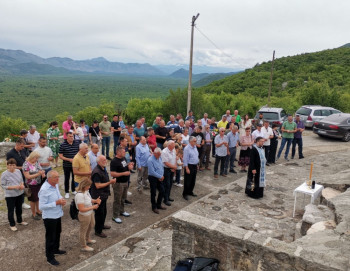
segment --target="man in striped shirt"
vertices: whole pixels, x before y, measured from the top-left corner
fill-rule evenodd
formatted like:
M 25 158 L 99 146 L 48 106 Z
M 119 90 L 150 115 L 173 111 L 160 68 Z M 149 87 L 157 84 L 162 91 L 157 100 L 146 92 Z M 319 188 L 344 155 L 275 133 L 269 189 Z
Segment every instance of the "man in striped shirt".
M 74 136 L 72 132 L 68 132 L 67 135 L 67 140 L 62 143 L 59 148 L 59 156 L 63 161 L 63 166 L 65 182 L 65 198 L 69 198 L 69 184 L 70 174 L 72 179 L 71 182 L 71 188 L 72 194 L 76 194 L 74 181 L 74 177 L 73 173 L 72 164 L 74 156 L 78 153 L 79 149 L 79 142 L 74 140 Z

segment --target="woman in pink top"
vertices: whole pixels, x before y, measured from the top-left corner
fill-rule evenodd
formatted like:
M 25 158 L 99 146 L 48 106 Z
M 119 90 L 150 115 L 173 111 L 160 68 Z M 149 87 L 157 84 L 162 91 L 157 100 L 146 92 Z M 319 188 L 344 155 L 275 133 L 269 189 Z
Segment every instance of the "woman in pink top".
M 250 127 L 246 127 L 245 130 L 245 135 L 241 135 L 240 138 L 240 145 L 241 147 L 238 164 L 241 166 L 241 172 L 247 172 L 246 167 L 250 166 L 249 165 L 250 159 L 250 153 L 252 146 L 254 142 L 253 138 L 250 132 L 251 130 L 251 128 Z

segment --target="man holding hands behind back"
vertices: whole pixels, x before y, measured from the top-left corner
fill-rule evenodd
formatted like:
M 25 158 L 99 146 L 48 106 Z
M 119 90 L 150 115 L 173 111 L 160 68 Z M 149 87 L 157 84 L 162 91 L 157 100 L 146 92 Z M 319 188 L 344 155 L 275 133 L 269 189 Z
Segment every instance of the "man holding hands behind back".
M 45 237 L 46 243 L 46 252 L 47 262 L 51 265 L 57 266 L 60 263 L 55 259 L 55 255 L 59 255 L 66 254 L 66 251 L 59 249 L 60 242 L 61 226 L 61 217 L 63 216 L 63 212 L 62 207 L 66 204 L 66 200 L 61 196 L 58 185 L 59 180 L 59 176 L 58 171 L 52 170 L 47 173 L 47 180 L 42 186 L 39 192 L 39 209 L 42 210 L 42 216 L 44 223 L 46 231 Z

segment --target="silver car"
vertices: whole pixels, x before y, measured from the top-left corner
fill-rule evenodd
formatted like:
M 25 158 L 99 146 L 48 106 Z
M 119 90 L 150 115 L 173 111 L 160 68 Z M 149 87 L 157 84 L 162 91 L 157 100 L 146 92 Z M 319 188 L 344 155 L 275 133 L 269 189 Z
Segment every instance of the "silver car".
M 296 111 L 296 114 L 300 115 L 300 120 L 304 123 L 305 127 L 312 128 L 314 125 L 314 123 L 319 121 L 330 115 L 337 113 L 341 113 L 342 112 L 338 110 L 331 107 L 326 107 L 318 105 L 304 105 Z

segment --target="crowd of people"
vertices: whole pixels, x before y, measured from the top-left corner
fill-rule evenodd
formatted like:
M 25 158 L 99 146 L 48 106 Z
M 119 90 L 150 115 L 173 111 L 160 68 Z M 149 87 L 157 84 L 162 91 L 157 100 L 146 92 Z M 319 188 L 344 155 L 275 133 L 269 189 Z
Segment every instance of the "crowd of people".
M 197 173 L 210 170 L 213 163 L 213 179 L 237 173 L 235 162 L 240 166 L 240 172 L 247 173 L 246 194 L 253 198 L 262 198 L 264 193 L 266 168 L 279 159 L 285 147 L 284 159 L 288 160 L 290 146 L 292 146 L 292 158 L 294 158 L 297 144 L 300 160 L 304 157 L 302 153 L 302 134 L 304 127 L 299 117 L 288 116 L 288 120 L 280 127 L 274 124 L 270 128 L 270 123 L 261 116 L 257 121 L 252 121 L 247 114 L 242 118 L 235 109 L 233 116 L 228 109 L 219 122 L 205 113 L 201 119 L 196 120 L 191 110 L 184 119 L 180 114 L 170 116 L 167 124 L 161 114 L 156 117 L 151 127 L 147 127 L 144 116 L 139 118 L 135 124 L 126 126 L 121 116 L 114 115 L 111 123 L 105 114 L 101 122 L 94 121 L 89 128 L 82 119 L 78 125 L 70 115 L 62 125 L 62 135 L 56 121 L 52 122 L 45 136 L 39 134 L 33 124 L 28 131 L 22 130 L 14 148 L 7 153 L 7 169 L 1 176 L 1 184 L 5 192 L 11 231 L 17 231 L 14 213 L 18 225 L 29 225 L 22 218 L 22 208 L 30 208 L 33 220 L 43 219 L 46 231 L 46 260 L 53 265 L 59 265 L 54 255 L 67 253 L 59 249 L 61 226 L 62 208 L 72 194 L 75 198 L 76 207 L 79 211 L 80 234 L 79 239 L 82 251 L 94 251 L 92 246 L 97 240 L 91 239 L 90 234 L 93 229 L 96 236 L 106 238 L 104 230 L 111 229 L 110 225 L 105 224 L 107 212 L 107 201 L 113 188 L 112 220 L 120 225 L 124 218 L 131 216 L 125 209 L 125 205 L 133 203 L 128 200 L 131 174 L 137 173 L 137 191 L 150 190 L 151 208 L 156 215 L 170 207 L 173 201 L 172 192 L 173 185 L 183 189 L 182 195 L 184 200 L 197 196 L 194 192 Z M 59 174 L 54 168 L 61 166 L 58 159 L 62 160 L 65 195 L 61 196 L 58 185 Z M 28 198 L 30 206 L 24 205 L 24 193 Z M 278 141 L 283 138 L 277 153 Z M 113 150 L 110 149 L 113 136 Z

